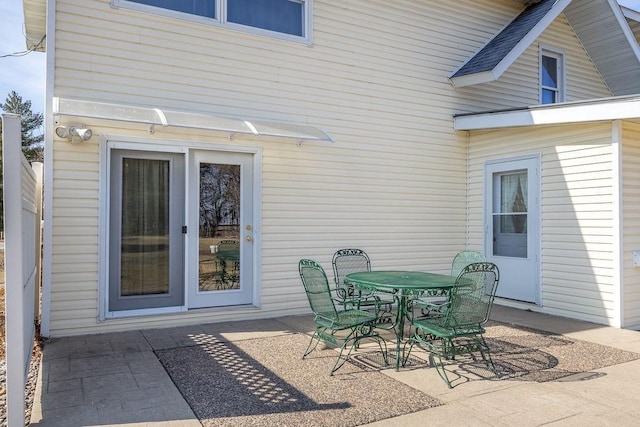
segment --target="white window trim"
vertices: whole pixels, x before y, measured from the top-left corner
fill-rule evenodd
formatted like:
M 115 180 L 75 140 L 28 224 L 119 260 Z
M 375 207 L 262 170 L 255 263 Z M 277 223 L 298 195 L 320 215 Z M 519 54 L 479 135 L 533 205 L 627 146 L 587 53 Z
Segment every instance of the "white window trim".
M 132 10 L 140 12 L 163 16 L 174 19 L 178 19 L 201 24 L 221 27 L 232 30 L 261 36 L 265 36 L 281 40 L 312 45 L 313 25 L 313 0 L 294 0 L 305 4 L 304 10 L 305 14 L 303 20 L 305 36 L 297 36 L 249 26 L 228 22 L 226 19 L 226 0 L 217 0 L 216 13 L 217 18 L 210 18 L 139 3 L 127 0 L 111 0 L 112 7 Z
M 556 59 L 558 64 L 558 85 L 557 92 L 558 96 L 555 103 L 565 102 L 566 98 L 566 53 L 563 51 L 552 47 L 540 45 L 539 52 L 538 72 L 539 76 L 539 104 L 542 104 L 543 101 L 542 97 L 543 89 L 556 89 L 554 88 L 543 86 L 542 79 L 542 60 L 543 56 L 551 57 Z

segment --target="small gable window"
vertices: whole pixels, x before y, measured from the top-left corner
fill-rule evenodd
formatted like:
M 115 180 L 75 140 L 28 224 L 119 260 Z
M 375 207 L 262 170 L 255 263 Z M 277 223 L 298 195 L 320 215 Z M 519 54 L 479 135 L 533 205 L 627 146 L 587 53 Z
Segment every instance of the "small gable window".
M 311 24 L 311 12 L 312 0 L 162 0 L 112 0 L 115 7 L 123 7 L 178 18 L 195 20 L 199 22 L 226 26 L 237 30 L 272 36 L 295 41 L 310 42 Z
M 564 54 L 554 50 L 543 48 L 540 54 L 540 104 L 550 104 L 564 101 Z

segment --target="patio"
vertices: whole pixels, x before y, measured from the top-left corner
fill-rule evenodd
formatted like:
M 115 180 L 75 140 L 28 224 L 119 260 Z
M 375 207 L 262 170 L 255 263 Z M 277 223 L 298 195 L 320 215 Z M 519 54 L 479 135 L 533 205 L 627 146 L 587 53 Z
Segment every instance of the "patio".
M 484 426 L 557 424 L 562 425 L 635 425 L 640 414 L 640 396 L 631 392 L 640 380 L 640 332 L 617 329 L 495 305 L 491 320 L 550 332 L 557 335 L 541 334 L 545 340 L 579 344 L 552 355 L 544 351 L 517 354 L 502 347 L 493 349 L 495 361 L 504 368 L 508 363 L 513 371 L 503 379 L 491 378 L 464 361 L 456 372 L 461 374 L 450 390 L 434 370 L 420 364 L 419 358 L 410 366 L 397 372 L 392 369 L 378 369 L 364 357 L 358 357 L 329 377 L 333 352 L 329 350 L 316 351 L 306 360 L 300 360 L 308 335 L 314 328 L 311 316 L 292 316 L 266 320 L 235 322 L 56 339 L 46 343 L 32 415 L 32 426 L 139 425 L 193 426 L 226 425 L 269 425 L 287 420 L 306 425 L 360 425 L 383 426 L 440 425 L 479 425 Z M 542 370 L 533 376 L 515 375 L 533 367 Z M 511 341 L 531 341 L 526 334 Z M 553 371 L 568 366 L 570 372 Z M 506 342 L 502 336 L 494 342 Z

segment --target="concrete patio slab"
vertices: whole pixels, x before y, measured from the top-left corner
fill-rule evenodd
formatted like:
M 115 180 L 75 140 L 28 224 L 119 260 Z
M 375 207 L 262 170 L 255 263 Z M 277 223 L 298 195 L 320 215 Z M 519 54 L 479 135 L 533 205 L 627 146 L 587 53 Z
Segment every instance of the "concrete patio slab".
M 240 322 L 233 322 L 55 339 L 45 344 L 32 415 L 32 426 L 103 426 L 107 425 L 164 426 L 200 426 L 200 423 L 156 357 L 154 350 L 193 345 L 203 338 L 233 342 L 300 332 L 310 334 L 314 329 L 312 316 L 287 316 L 282 318 Z M 626 426 L 636 425 L 640 415 L 640 396 L 633 392 L 640 380 L 640 359 L 549 382 L 473 379 L 449 389 L 433 368 L 419 368 L 381 371 L 386 375 L 440 400 L 441 406 L 369 424 L 373 427 L 463 425 L 486 426 L 537 426 L 542 425 L 581 426 L 585 424 Z M 561 334 L 572 338 L 640 353 L 640 332 L 623 330 L 495 305 L 491 319 Z

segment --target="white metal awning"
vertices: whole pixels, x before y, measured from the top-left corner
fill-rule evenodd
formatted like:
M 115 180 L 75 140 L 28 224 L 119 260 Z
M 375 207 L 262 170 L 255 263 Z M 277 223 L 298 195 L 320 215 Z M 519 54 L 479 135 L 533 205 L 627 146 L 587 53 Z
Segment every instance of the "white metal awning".
M 53 116 L 68 116 L 121 121 L 146 124 L 150 126 L 177 127 L 210 130 L 228 132 L 232 138 L 234 134 L 246 134 L 258 136 L 266 136 L 290 138 L 300 141 L 305 140 L 335 142 L 330 135 L 319 128 L 303 124 L 245 119 L 179 111 L 166 110 L 155 108 L 60 98 L 55 97 L 53 101 Z

